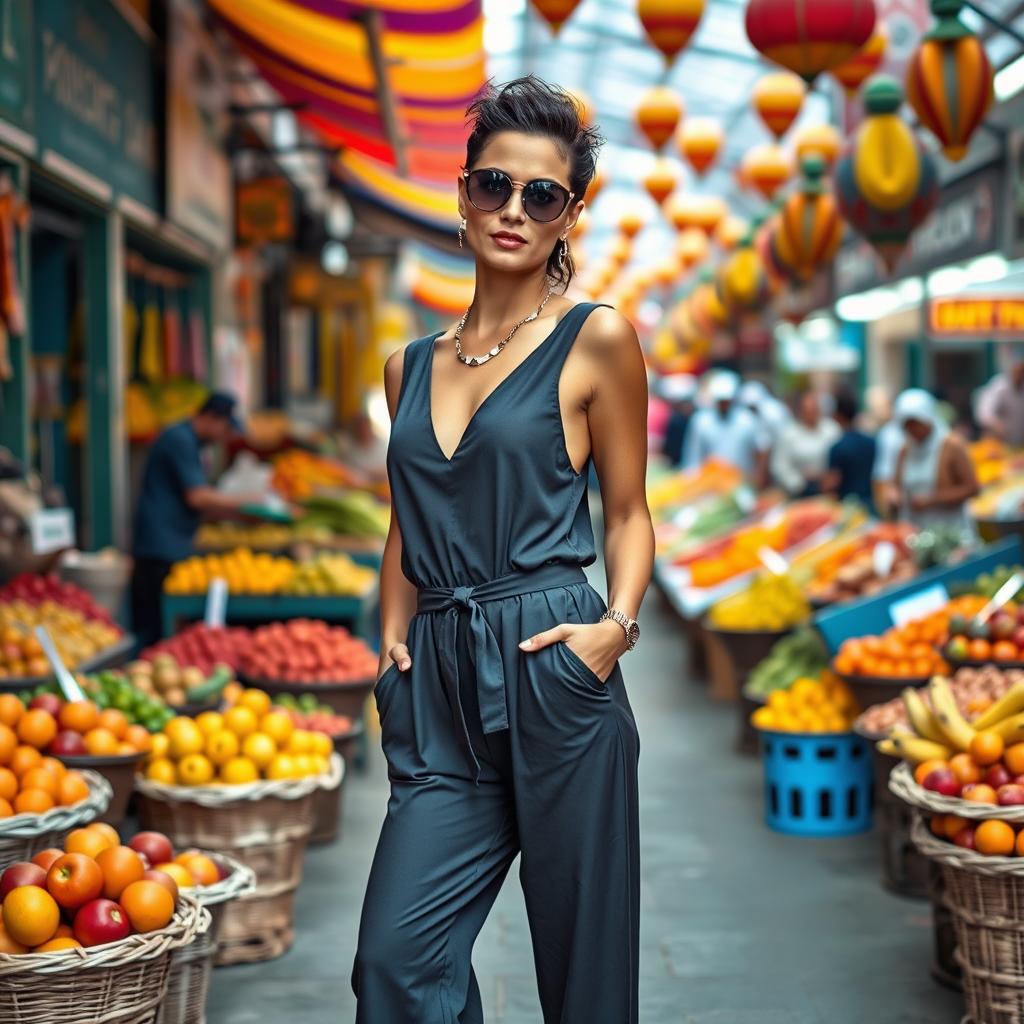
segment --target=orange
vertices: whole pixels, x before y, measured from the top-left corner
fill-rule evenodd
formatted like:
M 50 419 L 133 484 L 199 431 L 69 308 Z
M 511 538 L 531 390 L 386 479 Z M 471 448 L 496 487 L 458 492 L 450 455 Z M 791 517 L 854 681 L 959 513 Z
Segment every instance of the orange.
M 963 752 L 955 755 L 950 759 L 949 766 L 962 785 L 980 782 L 983 776 L 982 768 L 973 760 L 970 754 Z
M 65 851 L 69 853 L 81 853 L 94 858 L 98 856 L 102 851 L 116 844 L 110 842 L 106 836 L 99 832 L 86 828 L 80 828 L 72 831 L 65 842 Z
M 63 706 L 58 715 L 58 721 L 61 728 L 78 732 L 84 734 L 97 726 L 99 722 L 100 712 L 96 704 L 89 700 L 84 700 L 67 703 Z
M 124 890 L 133 883 L 142 880 L 146 869 L 142 860 L 136 852 L 128 847 L 119 845 L 105 849 L 97 856 L 96 861 L 102 871 L 104 880 L 103 897 L 117 901 Z
M 208 784 L 213 780 L 215 772 L 210 759 L 201 754 L 193 754 L 185 757 L 177 764 L 177 773 L 179 782 L 183 785 L 190 786 L 199 786 Z
M 120 741 L 117 746 L 117 756 L 137 756 L 141 753 L 132 744 L 126 741 Z
M 61 951 L 76 948 L 82 948 L 80 943 L 72 937 L 55 937 L 35 948 L 31 951 L 34 953 L 44 953 Z
M 7 767 L 19 778 L 29 770 L 39 766 L 42 760 L 42 756 L 36 748 L 28 745 L 20 745 L 15 749 Z
M 19 787 L 18 777 L 8 768 L 0 767 L 0 798 L 10 801 L 16 796 Z
M 61 761 L 54 757 L 50 756 L 44 756 L 39 763 L 39 768 L 47 771 L 54 775 L 58 781 L 63 778 L 67 771 L 66 767 Z
M 981 822 L 977 827 L 975 833 L 975 842 L 977 850 L 981 853 L 989 855 L 1007 856 L 1014 851 L 1016 839 L 1014 831 L 1010 825 L 1003 821 L 993 819 Z
M 27 953 L 29 951 L 28 947 L 20 943 L 16 942 L 11 938 L 3 924 L 2 919 L 0 919 L 0 953 L 15 955 Z
M 238 706 L 248 707 L 255 713 L 257 718 L 261 718 L 269 712 L 271 707 L 271 698 L 266 692 L 256 689 L 245 689 L 236 702 Z
M 9 891 L 3 903 L 3 923 L 8 935 L 16 942 L 29 947 L 41 945 L 52 938 L 60 923 L 60 913 L 58 905 L 48 891 L 36 886 L 23 886 Z
M 1024 774 L 1024 743 L 1018 743 L 1012 745 L 1005 750 L 1003 759 L 1008 771 L 1015 776 L 1020 774 Z
M 179 760 L 189 755 L 199 753 L 203 750 L 205 738 L 203 733 L 192 719 L 180 716 L 171 720 L 164 729 L 169 742 L 167 755 L 174 760 Z
M 219 871 L 211 858 L 201 852 L 192 850 L 181 854 L 175 858 L 175 862 L 186 868 L 195 880 L 196 884 L 205 886 L 216 884 L 220 878 Z
M 932 771 L 949 769 L 950 765 L 948 762 L 942 759 L 930 759 L 919 764 L 914 771 L 914 777 L 918 784 L 923 786 L 924 780 Z
M 0 723 L 10 727 L 15 727 L 24 713 L 25 707 L 17 696 L 10 693 L 0 695 Z
M 130 725 L 125 736 L 125 741 L 132 746 L 135 751 L 144 752 L 148 752 L 152 747 L 152 737 L 148 730 L 143 726 L 137 725 Z
M 95 756 L 113 756 L 117 754 L 119 743 L 113 732 L 103 727 L 98 727 L 86 733 L 83 739 L 88 754 Z
M 1024 857 L 1024 829 L 1017 836 L 1015 847 L 1015 851 L 1018 856 Z
M 112 733 L 116 739 L 121 740 L 125 738 L 129 724 L 127 717 L 121 711 L 114 709 L 106 709 L 99 714 L 98 721 L 98 727 L 105 729 Z
M 145 776 L 148 780 L 168 785 L 177 785 L 177 771 L 173 762 L 167 758 L 154 758 L 146 765 Z
M 199 714 L 195 720 L 196 725 L 204 735 L 209 736 L 223 729 L 223 717 L 218 711 L 206 711 Z
M 20 741 L 41 750 L 49 746 L 57 734 L 58 730 L 57 722 L 49 712 L 39 708 L 27 710 L 18 723 L 17 728 L 17 736 Z
M 58 801 L 63 806 L 69 806 L 77 803 L 89 797 L 89 788 L 83 776 L 78 771 L 70 771 L 59 782 Z
M 141 933 L 151 932 L 166 927 L 174 914 L 174 899 L 168 890 L 157 882 L 146 880 L 131 882 L 121 894 L 119 902 L 124 909 L 134 929 Z
M 219 769 L 219 781 L 229 785 L 239 785 L 255 782 L 260 779 L 260 773 L 253 761 L 246 757 L 233 757 Z
M 990 730 L 984 730 L 979 732 L 972 738 L 969 749 L 972 757 L 977 764 L 984 766 L 992 765 L 1001 759 L 1004 749 L 1004 741 L 998 733 Z
M 239 753 L 239 739 L 233 732 L 223 729 L 209 735 L 206 740 L 205 752 L 210 761 L 217 766 L 224 765 Z
M 971 824 L 969 820 L 958 816 L 954 814 L 944 816 L 944 832 L 946 837 L 952 840 L 965 827 Z
M 177 884 L 181 888 L 190 888 L 196 886 L 196 881 L 189 870 L 184 865 L 174 862 L 167 862 L 155 866 L 155 869 L 163 872 L 170 876 Z
M 54 938 L 63 938 L 61 937 L 73 938 L 74 936 L 73 928 L 69 924 L 61 923 L 58 927 L 53 937 Z
M 41 767 L 30 770 L 23 775 L 20 784 L 22 790 L 31 789 L 39 789 L 47 793 L 56 800 L 58 795 L 59 787 L 59 781 L 54 774 Z
M 286 747 L 295 728 L 291 718 L 287 712 L 280 710 L 270 712 L 262 718 L 258 730 L 270 737 L 279 748 Z
M 242 754 L 249 759 L 261 770 L 267 768 L 278 751 L 273 739 L 263 732 L 255 732 L 246 737 L 242 745 Z
M 997 795 L 995 790 L 989 785 L 982 783 L 978 783 L 967 786 L 962 794 L 962 798 L 969 801 L 983 803 L 989 803 L 993 804 L 997 803 Z
M 20 790 L 13 803 L 13 807 L 16 814 L 29 813 L 41 814 L 52 809 L 56 806 L 56 801 L 50 793 L 40 789 L 29 788 Z
M 975 639 L 970 641 L 968 648 L 968 654 L 970 659 L 977 661 L 986 661 L 990 659 L 992 648 L 990 642 L 983 639 Z
M 253 710 L 248 707 L 235 705 L 224 713 L 224 727 L 240 738 L 243 738 L 256 731 L 259 725 L 259 719 Z
M 87 830 L 94 832 L 104 837 L 111 846 L 115 846 L 119 845 L 121 841 L 118 831 L 112 826 L 106 823 L 97 821 L 85 826 Z
M 0 724 L 0 764 L 6 765 L 10 762 L 13 755 L 18 744 L 17 734 L 11 727 L 5 724 Z
M 0 819 L 12 817 L 15 813 L 11 803 L 6 798 L 0 798 Z

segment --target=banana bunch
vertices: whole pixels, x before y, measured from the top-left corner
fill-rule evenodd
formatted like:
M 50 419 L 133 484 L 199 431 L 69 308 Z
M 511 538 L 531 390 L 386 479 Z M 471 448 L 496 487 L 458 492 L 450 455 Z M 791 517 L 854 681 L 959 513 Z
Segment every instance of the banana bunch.
M 934 676 L 928 687 L 931 708 L 924 700 L 919 690 L 908 688 L 901 694 L 912 729 L 897 725 L 877 746 L 879 752 L 917 764 L 933 759 L 948 760 L 953 754 L 969 750 L 974 737 L 980 729 L 1008 730 L 1004 738 L 1008 744 L 1024 738 L 1024 683 L 1018 683 L 972 724 L 968 722 L 959 709 L 948 679 L 942 676 Z

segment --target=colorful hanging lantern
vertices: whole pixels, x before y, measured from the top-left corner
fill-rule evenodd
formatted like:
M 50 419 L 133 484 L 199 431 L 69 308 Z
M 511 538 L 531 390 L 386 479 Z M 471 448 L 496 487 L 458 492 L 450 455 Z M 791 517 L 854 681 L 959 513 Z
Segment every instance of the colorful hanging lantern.
M 610 251 L 608 255 L 609 262 L 615 273 L 628 262 L 632 253 L 632 244 L 629 238 L 623 235 L 619 235 L 614 240 Z
M 736 248 L 750 232 L 750 224 L 744 218 L 734 215 L 729 215 L 720 222 L 715 230 L 714 239 L 718 246 L 725 251 L 730 251 Z
M 884 25 L 879 22 L 874 32 L 862 48 L 855 53 L 847 60 L 831 69 L 830 73 L 844 88 L 848 94 L 853 95 L 868 78 L 879 70 L 884 59 L 888 46 L 888 36 Z
M 595 108 L 588 94 L 579 89 L 571 88 L 565 88 L 565 91 L 575 103 L 580 113 L 580 117 L 581 121 L 584 126 L 590 126 L 594 124 Z
M 798 76 L 788 72 L 775 72 L 764 76 L 756 83 L 753 94 L 753 106 L 770 132 L 778 139 L 782 137 L 800 113 L 806 93 L 806 86 Z
M 644 179 L 644 185 L 647 192 L 657 204 L 661 205 L 676 188 L 678 184 L 678 176 L 674 167 L 667 159 L 659 158 Z
M 678 144 L 681 153 L 699 177 L 703 176 L 716 159 L 723 143 L 724 133 L 720 123 L 712 117 L 693 117 L 685 120 L 678 134 Z
M 601 164 L 597 164 L 594 175 L 585 192 L 584 200 L 586 204 L 592 204 L 602 190 L 606 180 Z
M 627 239 L 632 240 L 645 227 L 645 219 L 641 213 L 635 210 L 628 210 L 620 216 L 618 224 L 620 233 Z
M 934 209 L 938 196 L 938 179 L 935 161 L 898 113 L 903 96 L 900 84 L 888 76 L 877 76 L 866 86 L 864 94 L 867 116 L 836 165 L 834 179 L 840 209 L 845 219 L 877 249 L 890 271 L 895 266 L 912 233 Z
M 654 283 L 664 287 L 674 284 L 680 275 L 680 269 L 678 261 L 671 259 L 666 259 L 657 265 L 654 269 Z
M 776 144 L 762 144 L 751 149 L 741 161 L 743 179 L 753 188 L 762 194 L 766 199 L 771 200 L 782 186 L 791 178 L 793 171 L 793 163 L 788 153 Z
M 760 256 L 774 288 L 778 287 L 788 279 L 788 274 L 779 261 L 775 248 L 775 241 L 778 223 L 778 214 L 756 225 L 754 229 L 754 246 Z
M 690 228 L 700 229 L 709 237 L 723 218 L 728 215 L 728 207 L 724 200 L 717 196 L 705 195 L 695 195 L 675 193 L 667 199 L 664 208 L 667 217 L 678 231 L 684 231 Z
M 931 8 L 938 21 L 923 37 L 906 70 L 907 99 L 921 121 L 939 140 L 944 155 L 951 161 L 959 161 L 966 155 L 970 139 L 994 101 L 994 81 L 993 70 L 981 40 L 957 17 L 963 6 L 962 0 L 932 0 Z
M 553 33 L 557 34 L 579 4 L 581 0 L 533 0 L 533 6 L 544 20 L 549 24 Z
M 794 136 L 793 143 L 795 153 L 798 161 L 802 162 L 807 156 L 816 155 L 822 159 L 829 170 L 833 166 L 842 148 L 842 137 L 836 128 L 830 125 L 815 125 L 803 128 Z
M 790 277 L 802 282 L 809 281 L 817 270 L 826 265 L 833 259 L 842 239 L 843 225 L 837 202 L 823 180 L 825 169 L 824 161 L 817 155 L 806 157 L 802 165 L 803 178 L 799 186 L 787 199 L 777 218 L 773 239 L 778 262 Z
M 709 251 L 709 244 L 707 234 L 698 228 L 688 228 L 682 232 L 678 240 L 676 248 L 676 254 L 682 273 L 687 273 L 706 259 Z
M 725 261 L 720 268 L 716 278 L 716 289 L 718 297 L 726 310 L 736 313 L 754 312 L 764 307 L 771 298 L 771 286 L 761 258 L 752 245 L 744 245 L 735 250 Z
M 710 338 L 714 335 L 716 330 L 727 325 L 730 319 L 730 313 L 721 300 L 714 283 L 714 274 L 709 270 L 704 272 L 704 277 L 691 294 L 690 299 L 690 311 L 696 325 L 701 334 Z
M 638 125 L 655 150 L 659 150 L 672 135 L 684 114 L 684 105 L 680 96 L 670 88 L 663 86 L 657 86 L 645 92 L 636 111 L 636 118 Z
M 638 0 L 637 11 L 639 18 L 650 41 L 665 57 L 669 64 L 687 44 L 698 26 L 705 8 L 705 0 Z
M 873 0 L 749 0 L 745 18 L 746 31 L 752 45 L 770 60 L 794 72 L 810 84 L 821 73 L 841 64 L 867 43 L 875 27 L 876 14 Z

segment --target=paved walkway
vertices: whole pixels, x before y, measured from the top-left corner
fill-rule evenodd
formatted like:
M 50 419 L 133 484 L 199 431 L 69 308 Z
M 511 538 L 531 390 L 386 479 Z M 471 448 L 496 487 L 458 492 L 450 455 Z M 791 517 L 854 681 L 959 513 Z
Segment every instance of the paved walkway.
M 798 840 L 773 834 L 762 825 L 759 763 L 733 754 L 735 709 L 711 703 L 702 687 L 684 677 L 681 639 L 673 619 L 653 590 L 645 607 L 642 646 L 622 662 L 641 734 L 641 822 L 643 849 L 641 1024 L 958 1024 L 962 1011 L 960 998 L 938 987 L 928 976 L 931 942 L 929 905 L 893 897 L 879 886 L 875 836 L 835 841 Z M 363 888 L 386 800 L 387 786 L 383 762 L 377 753 L 365 774 L 352 776 L 347 787 L 343 838 L 334 846 L 310 849 L 297 902 L 295 947 L 282 958 L 266 964 L 216 970 L 209 1007 L 209 1024 L 351 1024 L 355 1006 L 348 979 Z M 532 971 L 530 945 L 517 874 L 513 869 L 476 947 L 474 959 L 485 1000 L 488 1024 L 542 1024 Z M 379 1021 L 372 1024 L 418 1024 L 413 1021 Z M 621 1024 L 612 1020 L 564 1024 Z

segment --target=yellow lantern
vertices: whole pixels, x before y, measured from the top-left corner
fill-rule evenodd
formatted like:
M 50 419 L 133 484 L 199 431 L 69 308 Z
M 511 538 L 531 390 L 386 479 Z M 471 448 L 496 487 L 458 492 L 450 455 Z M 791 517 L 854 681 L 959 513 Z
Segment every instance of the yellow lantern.
M 678 182 L 678 176 L 671 162 L 664 158 L 659 158 L 644 179 L 644 185 L 648 193 L 657 204 L 661 205 L 665 200 L 676 189 Z
M 683 231 L 689 228 L 698 228 L 708 235 L 712 234 L 720 221 L 729 214 L 728 207 L 724 200 L 717 196 L 684 194 L 676 193 L 666 200 L 665 207 L 666 215 L 677 230 Z
M 824 161 L 815 154 L 805 159 L 802 166 L 803 178 L 800 187 L 789 196 L 779 213 L 772 239 L 774 260 L 792 277 L 803 282 L 809 281 L 817 270 L 831 262 L 842 240 L 843 224 L 836 199 L 823 183 Z
M 638 125 L 655 150 L 659 150 L 672 135 L 684 114 L 685 110 L 681 97 L 671 89 L 665 86 L 657 86 L 645 92 L 636 111 L 636 119 Z
M 770 282 L 759 254 L 750 244 L 738 248 L 728 257 L 720 269 L 717 278 L 717 293 L 726 309 L 738 312 L 753 312 L 763 307 L 771 298 Z
M 687 44 L 698 26 L 705 8 L 705 0 L 638 0 L 637 13 L 647 35 L 654 46 L 662 52 L 668 62 L 672 61 Z
M 842 137 L 836 128 L 830 125 L 813 125 L 801 129 L 794 137 L 793 141 L 794 149 L 797 159 L 802 163 L 807 156 L 816 155 L 823 160 L 827 168 L 831 168 L 840 154 L 842 146 Z
M 798 116 L 803 104 L 806 92 L 806 85 L 798 76 L 790 72 L 780 71 L 765 75 L 756 83 L 753 94 L 753 105 L 763 122 L 776 139 L 780 139 Z
M 671 259 L 666 259 L 657 265 L 654 269 L 654 283 L 664 287 L 671 285 L 676 281 L 680 274 L 680 270 L 678 261 Z
M 682 232 L 677 242 L 676 251 L 677 258 L 681 268 L 684 273 L 688 272 L 706 259 L 709 251 L 709 244 L 707 234 L 698 228 L 688 228 Z
M 699 177 L 703 176 L 718 157 L 724 138 L 724 132 L 719 122 L 711 117 L 694 117 L 685 120 L 678 134 L 678 144 L 681 153 Z
M 750 224 L 744 218 L 734 215 L 729 215 L 720 222 L 715 230 L 714 239 L 720 248 L 726 251 L 730 251 L 736 248 L 750 232 Z
M 742 164 L 744 179 L 767 199 L 771 200 L 778 191 L 790 178 L 793 172 L 792 160 L 785 150 L 775 144 L 763 144 L 755 147 L 749 151 L 743 159 Z

